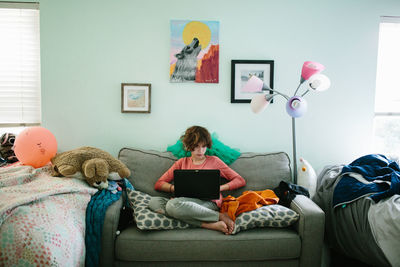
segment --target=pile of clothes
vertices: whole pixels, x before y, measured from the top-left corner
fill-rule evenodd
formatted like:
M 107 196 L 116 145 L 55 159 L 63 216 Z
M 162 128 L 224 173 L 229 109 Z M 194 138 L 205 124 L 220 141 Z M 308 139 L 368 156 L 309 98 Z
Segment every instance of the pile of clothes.
M 0 141 L 0 167 L 5 165 L 8 164 L 13 163 L 18 161 L 17 157 L 15 155 L 13 146 L 16 138 L 16 135 L 11 133 L 5 133 L 1 136 Z

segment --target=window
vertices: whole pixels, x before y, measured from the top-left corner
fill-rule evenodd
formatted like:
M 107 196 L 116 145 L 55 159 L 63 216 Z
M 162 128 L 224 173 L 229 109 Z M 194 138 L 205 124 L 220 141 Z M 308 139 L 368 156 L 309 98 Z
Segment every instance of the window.
M 1 38 L 0 47 L 0 131 L 5 132 L 7 127 L 11 127 L 40 125 L 41 121 L 41 109 L 40 60 L 40 50 L 39 7 L 39 3 L 22 3 L 0 2 L 0 34 Z
M 378 153 L 389 154 L 399 156 L 400 152 L 400 75 L 399 71 L 400 61 L 400 17 L 381 17 L 379 32 L 379 40 L 376 85 L 375 106 L 374 129 L 374 151 Z

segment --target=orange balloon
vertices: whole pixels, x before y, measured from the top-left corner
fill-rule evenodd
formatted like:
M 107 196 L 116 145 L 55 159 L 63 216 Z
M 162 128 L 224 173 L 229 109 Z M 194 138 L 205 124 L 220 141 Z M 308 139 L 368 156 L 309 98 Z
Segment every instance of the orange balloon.
M 54 157 L 57 151 L 57 142 L 55 137 L 48 129 L 41 127 L 31 127 L 22 131 L 16 138 L 14 144 L 14 151 L 16 156 L 21 163 L 25 165 L 29 165 L 35 168 L 39 168 L 42 167 L 48 163 L 52 157 Z

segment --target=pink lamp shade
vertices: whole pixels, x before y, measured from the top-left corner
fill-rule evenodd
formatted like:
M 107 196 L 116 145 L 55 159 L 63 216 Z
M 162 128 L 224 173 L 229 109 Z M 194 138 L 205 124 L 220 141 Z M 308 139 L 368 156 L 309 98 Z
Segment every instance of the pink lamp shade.
M 307 109 L 307 103 L 305 99 L 301 97 L 297 96 L 293 96 L 287 101 L 286 106 L 286 110 L 287 112 L 290 116 L 295 118 L 303 116 L 306 113 Z
M 265 94 L 258 94 L 252 98 L 250 105 L 253 112 L 257 114 L 261 112 L 266 108 L 269 103 L 269 99 L 268 101 Z
M 321 64 L 316 62 L 310 61 L 306 61 L 303 65 L 301 75 L 301 83 L 302 83 L 310 78 L 312 75 L 317 74 L 324 70 L 326 68 Z
M 326 75 L 322 74 L 315 74 L 310 77 L 307 83 L 312 90 L 319 91 L 323 91 L 327 90 L 330 86 L 331 84 L 330 80 Z
M 246 92 L 250 93 L 255 92 L 261 92 L 263 87 L 263 81 L 254 75 L 253 74 L 243 87 L 242 90 L 242 92 Z

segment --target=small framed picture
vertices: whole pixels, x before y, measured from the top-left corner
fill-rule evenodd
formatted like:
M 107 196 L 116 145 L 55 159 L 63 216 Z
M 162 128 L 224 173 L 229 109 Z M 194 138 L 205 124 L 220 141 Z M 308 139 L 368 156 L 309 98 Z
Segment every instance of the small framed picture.
M 151 84 L 135 83 L 121 83 L 121 113 L 150 113 L 151 101 Z
M 231 60 L 231 103 L 250 103 L 253 96 L 258 93 L 244 92 L 241 90 L 251 76 L 255 75 L 262 80 L 273 90 L 274 60 Z M 272 91 L 269 92 L 272 94 Z

